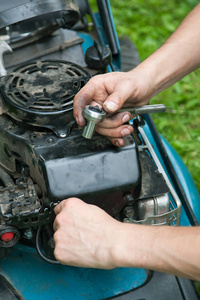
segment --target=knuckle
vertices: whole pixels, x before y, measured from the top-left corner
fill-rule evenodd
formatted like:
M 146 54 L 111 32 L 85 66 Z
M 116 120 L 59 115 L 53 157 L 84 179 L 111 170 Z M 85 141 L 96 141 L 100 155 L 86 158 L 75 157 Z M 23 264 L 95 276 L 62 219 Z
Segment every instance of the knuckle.
M 62 226 L 63 220 L 63 218 L 61 213 L 57 215 L 54 221 L 55 227 L 57 226 L 58 228 L 61 224 Z
M 57 259 L 55 260 L 61 261 L 61 258 L 60 251 L 59 247 L 56 246 L 54 250 L 54 257 Z
M 87 87 L 92 86 L 94 87 L 99 86 L 99 85 L 102 80 L 102 76 L 101 75 L 97 75 L 93 77 L 88 81 L 87 86 Z
M 68 210 L 69 206 L 71 206 L 73 204 L 74 200 L 73 199 L 75 198 L 69 198 L 67 199 L 66 199 L 61 202 L 62 204 L 62 209 L 67 210 Z
M 70 198 L 63 200 L 62 203 L 63 208 L 68 208 L 68 206 L 70 202 Z
M 59 231 L 56 231 L 53 236 L 56 246 L 58 245 L 60 238 L 60 236 Z

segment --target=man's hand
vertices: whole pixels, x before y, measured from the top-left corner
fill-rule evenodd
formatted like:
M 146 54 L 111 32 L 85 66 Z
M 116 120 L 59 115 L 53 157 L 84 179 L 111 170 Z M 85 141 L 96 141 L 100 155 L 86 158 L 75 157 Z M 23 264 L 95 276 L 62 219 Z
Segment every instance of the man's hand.
M 56 218 L 54 224 L 54 231 L 55 248 L 54 252 L 55 258 L 63 264 L 74 266 L 82 267 L 106 269 L 111 269 L 117 267 L 129 267 L 144 268 L 164 272 L 197 280 L 200 281 L 200 261 L 199 257 L 200 239 L 200 227 L 148 226 L 122 223 L 114 219 L 101 209 L 94 205 L 87 204 L 76 198 L 70 198 L 63 201 L 55 207 Z
M 76 96 L 74 100 L 74 116 L 77 122 L 80 126 L 84 126 L 85 122 L 83 115 L 84 107 L 89 104 L 92 105 L 97 105 L 104 108 L 107 113 L 113 113 L 118 111 L 122 107 L 129 107 L 147 104 L 150 97 L 151 91 L 149 81 L 143 72 L 137 71 L 137 68 L 132 71 L 127 73 L 119 72 L 110 73 L 93 77 L 81 90 Z M 104 121 L 96 126 L 96 131 L 100 134 L 107 136 L 113 144 L 120 146 L 124 146 L 124 142 L 123 137 L 133 132 L 133 127 L 125 123 L 131 120 L 131 114 L 128 112 L 121 112 L 110 117 L 105 118 Z
M 83 117 L 83 110 L 85 106 L 89 104 L 102 106 L 106 112 L 111 113 L 117 112 L 122 107 L 128 107 L 146 105 L 151 98 L 167 88 L 200 66 L 200 58 L 199 54 L 200 42 L 199 36 L 200 28 L 200 4 L 198 4 L 188 15 L 183 21 L 178 28 L 161 47 L 157 50 L 149 57 L 131 71 L 126 73 L 120 72 L 115 72 L 102 75 L 98 75 L 92 78 L 81 90 L 76 96 L 74 100 L 74 116 L 77 122 L 80 126 L 84 125 L 85 121 Z M 104 119 L 104 121 L 96 126 L 96 131 L 108 137 L 114 145 L 124 146 L 123 136 L 132 133 L 132 129 L 129 125 L 125 124 L 131 117 L 128 112 L 124 112 L 109 119 Z
M 63 201 L 55 207 L 56 218 L 54 224 L 54 228 L 55 232 L 54 236 L 55 244 L 55 250 L 54 252 L 55 258 L 63 264 L 75 266 L 106 269 L 111 269 L 115 267 L 114 262 L 113 250 L 115 247 L 118 240 L 117 238 L 118 232 L 118 222 L 101 209 L 96 206 L 87 204 L 76 198 L 70 198 Z

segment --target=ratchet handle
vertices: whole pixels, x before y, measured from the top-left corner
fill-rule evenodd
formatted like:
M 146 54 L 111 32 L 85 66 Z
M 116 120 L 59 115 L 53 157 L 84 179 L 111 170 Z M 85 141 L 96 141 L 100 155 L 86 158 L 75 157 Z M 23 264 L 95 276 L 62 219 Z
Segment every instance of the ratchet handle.
M 166 110 L 166 106 L 162 104 L 156 104 L 152 105 L 147 105 L 135 107 L 127 108 L 123 108 L 117 111 L 120 112 L 127 111 L 133 114 L 140 114 L 153 113 L 164 112 Z

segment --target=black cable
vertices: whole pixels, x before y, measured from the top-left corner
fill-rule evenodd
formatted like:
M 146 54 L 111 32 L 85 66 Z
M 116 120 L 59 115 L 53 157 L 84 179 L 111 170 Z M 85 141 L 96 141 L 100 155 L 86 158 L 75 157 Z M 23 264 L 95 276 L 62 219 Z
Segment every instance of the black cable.
M 41 235 L 40 237 L 41 230 L 41 226 L 39 226 L 37 231 L 36 238 L 36 249 L 39 255 L 45 262 L 56 265 L 61 265 L 61 263 L 59 261 L 50 259 L 42 252 L 41 247 Z
M 112 63 L 110 63 L 111 71 L 114 72 L 115 71 L 114 67 Z

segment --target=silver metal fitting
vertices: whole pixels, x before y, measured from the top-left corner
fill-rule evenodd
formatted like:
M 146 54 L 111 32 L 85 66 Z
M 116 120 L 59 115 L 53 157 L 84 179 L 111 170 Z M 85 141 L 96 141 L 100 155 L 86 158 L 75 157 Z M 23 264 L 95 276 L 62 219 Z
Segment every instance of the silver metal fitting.
M 106 112 L 101 108 L 97 106 L 95 106 L 87 105 L 84 110 L 83 113 L 84 118 L 87 120 L 87 123 L 84 128 L 82 134 L 83 137 L 91 140 L 94 133 L 96 124 L 102 122 L 106 114 Z

